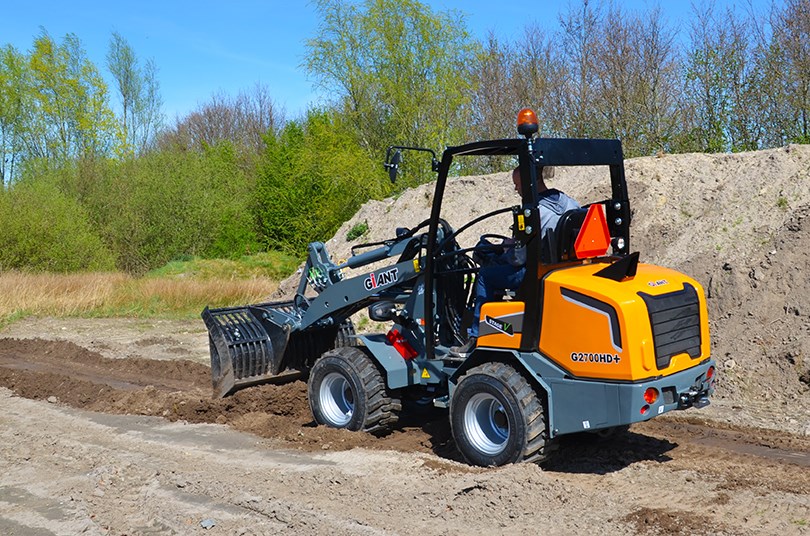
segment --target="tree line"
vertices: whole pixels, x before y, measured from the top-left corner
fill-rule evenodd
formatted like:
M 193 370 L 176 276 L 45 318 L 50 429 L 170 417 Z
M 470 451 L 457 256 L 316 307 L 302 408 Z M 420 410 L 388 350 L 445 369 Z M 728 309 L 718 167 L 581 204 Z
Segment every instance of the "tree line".
M 621 138 L 627 157 L 664 153 L 741 151 L 810 142 L 810 0 L 784 0 L 757 14 L 751 6 L 720 10 L 709 4 L 695 6 L 688 26 L 676 29 L 659 8 L 629 11 L 614 3 L 587 0 L 571 3 L 552 26 L 527 25 L 512 39 L 491 34 L 481 41 L 469 34 L 463 14 L 455 11 L 435 11 L 415 0 L 315 0 L 319 27 L 306 41 L 305 68 L 332 100 L 289 119 L 265 86 L 250 87 L 235 96 L 219 94 L 169 125 L 162 114 L 158 68 L 152 60 L 142 61 L 122 35 L 112 33 L 104 66 L 113 82 L 110 88 L 74 34 L 57 41 L 43 29 L 25 53 L 7 45 L 0 50 L 0 248 L 0 269 L 84 270 L 119 269 L 140 273 L 182 256 L 236 256 L 272 248 L 300 255 L 311 240 L 325 240 L 368 199 L 386 196 L 430 179 L 429 163 L 409 154 L 399 184 L 390 185 L 380 165 L 387 146 L 395 144 L 441 148 L 479 139 L 513 137 L 516 111 L 529 105 L 539 113 L 541 136 Z M 466 164 L 459 174 L 500 171 L 508 162 L 484 160 Z

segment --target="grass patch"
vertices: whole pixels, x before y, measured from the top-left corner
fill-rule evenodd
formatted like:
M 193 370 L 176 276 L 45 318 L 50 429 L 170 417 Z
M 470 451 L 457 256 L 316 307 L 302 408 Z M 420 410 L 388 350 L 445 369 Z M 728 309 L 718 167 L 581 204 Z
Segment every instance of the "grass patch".
M 196 318 L 206 306 L 217 307 L 266 301 L 268 297 L 278 286 L 277 282 L 269 279 L 254 278 L 245 280 L 209 278 L 203 280 L 147 277 L 134 280 L 117 288 L 106 303 L 88 312 L 88 316 L 110 317 L 121 316 L 133 317 Z
M 32 314 L 28 311 L 23 310 L 15 311 L 7 316 L 0 315 L 0 330 L 13 323 Z
M 204 280 L 215 279 L 232 279 L 269 278 L 275 280 L 283 279 L 292 273 L 298 268 L 299 260 L 291 255 L 279 252 L 266 252 L 245 256 L 235 260 L 227 259 L 204 259 L 193 257 L 173 261 L 145 275 L 149 278 L 160 278 L 164 277 L 179 278 L 187 277 Z
M 347 234 L 346 241 L 352 241 L 362 236 L 369 230 L 369 226 L 367 221 L 363 221 L 354 225 Z
M 277 289 L 279 279 L 297 268 L 297 262 L 292 257 L 273 254 L 260 254 L 234 261 L 194 259 L 174 262 L 139 279 L 123 273 L 87 273 L 65 274 L 10 272 L 0 273 L 0 328 L 27 316 L 90 317 L 195 318 L 206 306 L 217 307 L 266 301 L 269 295 Z
M 13 271 L 0 274 L 0 321 L 7 322 L 27 314 L 40 314 L 62 316 L 73 316 L 85 314 L 109 302 L 116 289 L 132 280 L 128 275 L 114 273 L 64 274 L 52 274 L 48 273 L 34 274 Z

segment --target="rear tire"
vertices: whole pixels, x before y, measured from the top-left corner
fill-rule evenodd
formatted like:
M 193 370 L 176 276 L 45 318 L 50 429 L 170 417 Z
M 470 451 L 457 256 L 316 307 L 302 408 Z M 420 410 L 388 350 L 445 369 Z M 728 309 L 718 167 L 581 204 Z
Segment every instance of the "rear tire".
M 336 428 L 344 428 L 349 430 L 376 433 L 387 431 L 398 419 L 401 403 L 387 388 L 381 373 L 373 361 L 360 347 L 338 347 L 325 353 L 319 358 L 311 369 L 308 384 L 308 399 L 311 411 L 317 423 Z
M 503 363 L 487 363 L 469 370 L 461 377 L 453 394 L 450 407 L 451 429 L 457 448 L 469 463 L 481 466 L 495 466 L 524 461 L 542 461 L 546 458 L 547 437 L 544 406 L 540 397 L 526 379 L 511 366 Z

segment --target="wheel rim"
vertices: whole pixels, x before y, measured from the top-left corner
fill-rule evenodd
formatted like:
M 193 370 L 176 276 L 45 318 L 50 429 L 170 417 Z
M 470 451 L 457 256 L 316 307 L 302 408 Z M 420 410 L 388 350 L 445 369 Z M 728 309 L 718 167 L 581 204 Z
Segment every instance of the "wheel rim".
M 473 447 L 487 455 L 496 455 L 503 451 L 509 438 L 509 422 L 503 406 L 498 399 L 488 393 L 478 393 L 471 398 L 464 411 L 464 421 L 469 441 Z
M 354 408 L 354 395 L 350 383 L 341 373 L 333 372 L 326 375 L 323 380 L 320 387 L 319 393 L 321 405 L 324 415 L 333 426 L 338 427 L 342 427 L 348 424 L 352 417 Z

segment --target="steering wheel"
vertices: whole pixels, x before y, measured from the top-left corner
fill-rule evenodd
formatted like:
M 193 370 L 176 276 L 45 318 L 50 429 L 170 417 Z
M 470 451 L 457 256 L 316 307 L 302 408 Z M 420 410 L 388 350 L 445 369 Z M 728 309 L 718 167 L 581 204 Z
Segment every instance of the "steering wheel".
M 503 235 L 491 233 L 487 233 L 480 235 L 480 240 L 487 240 L 489 241 L 495 239 L 502 241 L 498 244 L 492 244 L 494 245 L 501 246 L 504 242 L 508 240 L 512 240 L 512 238 Z
M 489 263 L 493 257 L 496 257 L 504 253 L 506 241 L 511 239 L 503 235 L 490 233 L 480 235 L 479 240 L 472 252 L 473 260 L 480 265 Z

